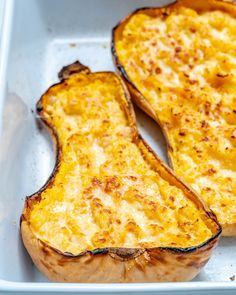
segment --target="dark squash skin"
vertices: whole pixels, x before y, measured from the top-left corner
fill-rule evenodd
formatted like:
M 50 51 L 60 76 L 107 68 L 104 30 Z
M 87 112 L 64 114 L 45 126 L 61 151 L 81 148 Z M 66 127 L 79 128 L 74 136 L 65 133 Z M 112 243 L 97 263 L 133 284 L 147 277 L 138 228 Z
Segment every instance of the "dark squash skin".
M 146 98 L 142 94 L 138 89 L 137 86 L 129 77 L 125 70 L 125 65 L 120 61 L 119 56 L 116 49 L 116 43 L 120 38 L 122 31 L 124 27 L 131 18 L 135 15 L 143 12 L 153 16 L 157 16 L 164 12 L 160 10 L 166 9 L 170 11 L 173 9 L 180 7 L 186 7 L 201 12 L 210 11 L 216 9 L 221 11 L 226 12 L 235 17 L 236 17 L 236 10 L 235 1 L 230 1 L 212 0 L 202 1 L 180 0 L 175 2 L 164 7 L 157 8 L 155 7 L 146 7 L 138 9 L 126 17 L 122 20 L 113 28 L 112 35 L 112 39 L 111 48 L 114 64 L 116 68 L 118 73 L 122 78 L 124 80 L 131 95 L 132 101 L 155 121 L 156 121 L 161 128 L 164 136 L 166 140 L 168 158 L 170 166 L 173 170 L 175 168 L 173 162 L 173 152 L 174 150 L 169 140 L 167 127 L 163 126 L 159 119 L 157 114 L 152 107 Z M 236 223 L 221 223 L 223 236 L 236 236 Z
M 194 202 L 202 213 L 204 220 L 212 232 L 212 237 L 200 245 L 186 248 L 163 247 L 149 248 L 102 248 L 84 252 L 76 255 L 67 252 L 63 253 L 47 244 L 36 237 L 31 228 L 30 224 L 29 215 L 35 203 L 40 202 L 41 194 L 45 189 L 54 185 L 54 179 L 59 167 L 61 158 L 61 148 L 57 133 L 53 126 L 48 123 L 44 116 L 44 106 L 41 99 L 37 105 L 37 111 L 40 117 L 50 132 L 55 144 L 56 150 L 56 164 L 53 172 L 44 186 L 36 193 L 26 198 L 25 205 L 21 218 L 21 233 L 24 244 L 27 250 L 34 262 L 41 272 L 45 274 L 50 280 L 57 282 L 105 283 L 150 282 L 185 281 L 190 280 L 198 274 L 201 269 L 209 259 L 212 252 L 216 246 L 221 232 L 221 228 L 217 221 L 215 216 L 200 199 L 197 195 L 195 195 L 187 185 L 181 182 L 167 166 L 158 158 L 147 144 L 146 144 L 138 133 L 133 108 L 128 91 L 120 78 L 120 82 L 123 87 L 123 95 L 120 99 L 126 101 L 127 108 L 126 111 L 129 115 L 129 120 L 131 125 L 135 131 L 135 142 L 152 166 L 155 167 L 163 178 L 168 178 L 172 184 L 183 190 L 186 196 Z M 63 68 L 59 75 L 62 84 L 74 74 L 82 72 L 90 75 L 90 70 L 78 62 Z M 104 72 L 103 75 L 117 75 L 113 73 Z

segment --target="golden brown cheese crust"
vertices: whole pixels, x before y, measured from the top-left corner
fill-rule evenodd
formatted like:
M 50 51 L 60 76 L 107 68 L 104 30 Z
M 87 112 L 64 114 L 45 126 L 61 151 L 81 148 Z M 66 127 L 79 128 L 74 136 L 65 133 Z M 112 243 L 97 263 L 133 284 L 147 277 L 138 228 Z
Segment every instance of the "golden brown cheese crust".
M 167 139 L 170 161 L 175 171 L 200 194 L 214 212 L 223 227 L 223 235 L 236 235 L 236 91 L 236 45 L 235 41 L 236 13 L 235 6 L 217 1 L 192 1 L 184 0 L 164 8 L 156 8 L 142 9 L 128 17 L 114 30 L 113 41 L 115 62 L 128 83 L 134 99 L 140 107 L 161 124 Z
M 24 243 L 35 263 L 50 279 L 58 281 L 83 282 L 109 282 L 187 280 L 193 277 L 207 261 L 220 233 L 220 228 L 214 216 L 188 188 L 178 180 L 141 139 L 137 132 L 134 115 L 127 92 L 120 78 L 115 73 L 91 73 L 77 62 L 62 72 L 69 78 L 51 87 L 42 97 L 38 106 L 40 116 L 54 134 L 58 147 L 58 162 L 53 176 L 41 191 L 27 199 L 24 212 L 22 216 L 21 230 Z M 176 265 L 172 271 L 166 271 L 169 259 Z M 104 265 L 96 275 L 91 275 L 98 264 Z M 151 273 L 157 266 L 161 269 L 151 275 Z M 178 274 L 179 270 L 184 267 L 188 267 Z M 187 255 L 186 259 L 178 258 Z

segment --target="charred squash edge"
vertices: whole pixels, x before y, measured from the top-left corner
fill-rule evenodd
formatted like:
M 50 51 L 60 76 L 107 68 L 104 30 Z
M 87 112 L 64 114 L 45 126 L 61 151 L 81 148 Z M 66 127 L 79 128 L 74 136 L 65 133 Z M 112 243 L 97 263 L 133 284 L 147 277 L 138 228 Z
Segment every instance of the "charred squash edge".
M 141 109 L 155 121 L 157 122 L 161 129 L 165 138 L 167 149 L 168 161 L 171 168 L 174 169 L 172 158 L 172 154 L 173 148 L 170 143 L 168 139 L 167 131 L 162 125 L 158 117 L 155 113 L 151 106 L 135 85 L 128 76 L 122 64 L 119 59 L 118 55 L 116 51 L 116 42 L 117 36 L 131 17 L 143 11 L 150 11 L 152 14 L 152 10 L 164 12 L 166 8 L 167 9 L 183 6 L 201 10 L 208 11 L 213 9 L 217 7 L 223 11 L 230 13 L 233 7 L 233 9 L 236 16 L 236 6 L 234 2 L 226 2 L 219 0 L 192 1 L 191 0 L 178 0 L 170 4 L 162 7 L 144 7 L 137 9 L 121 20 L 112 30 L 112 36 L 111 49 L 114 63 L 118 73 L 124 80 L 126 84 L 131 95 L 131 97 L 135 104 Z M 222 236 L 236 236 L 236 223 L 226 224 L 221 224 L 222 228 Z
M 49 131 L 54 142 L 54 146 L 56 150 L 56 159 L 54 169 L 43 187 L 33 194 L 26 197 L 24 208 L 20 220 L 21 234 L 26 248 L 28 251 L 28 242 L 26 242 L 25 234 L 25 230 L 22 230 L 23 224 L 27 231 L 27 235 L 31 235 L 37 242 L 38 249 L 45 253 L 52 253 L 56 261 L 60 258 L 67 260 L 68 264 L 75 260 L 87 255 L 94 257 L 107 254 L 114 260 L 124 262 L 132 259 L 136 260 L 143 255 L 152 255 L 154 252 L 160 256 L 165 255 L 178 258 L 178 254 L 181 258 L 183 254 L 189 254 L 190 267 L 194 267 L 196 263 L 194 256 L 198 253 L 201 258 L 205 257 L 204 262 L 193 271 L 194 275 L 189 277 L 193 277 L 199 272 L 201 267 L 207 262 L 213 249 L 217 245 L 218 239 L 221 233 L 221 227 L 218 222 L 215 215 L 187 185 L 179 180 L 175 174 L 163 163 L 142 138 L 137 129 L 136 124 L 135 115 L 129 93 L 123 81 L 117 74 L 110 72 L 99 72 L 116 75 L 122 85 L 124 97 L 128 103 L 128 110 L 126 110 L 133 127 L 138 142 L 141 142 L 146 150 L 147 154 L 151 154 L 157 162 L 154 164 L 163 167 L 165 172 L 173 177 L 173 180 L 179 183 L 187 198 L 192 194 L 192 201 L 196 203 L 202 211 L 206 212 L 207 218 L 213 222 L 212 228 L 213 236 L 201 244 L 196 246 L 184 248 L 172 247 L 135 248 L 120 248 L 116 247 L 98 248 L 91 251 L 82 252 L 77 255 L 67 252 L 63 252 L 49 245 L 36 237 L 30 228 L 29 213 L 33 204 L 40 201 L 41 193 L 49 187 L 53 186 L 55 176 L 60 166 L 61 152 L 61 145 L 56 131 L 52 125 L 46 120 L 43 113 L 42 96 L 41 97 L 37 104 L 37 112 L 41 120 Z M 64 67 L 59 74 L 60 82 L 53 85 L 44 93 L 44 95 L 53 87 L 56 85 L 63 84 L 71 74 L 83 72 L 89 74 L 90 70 L 77 61 L 71 65 Z M 130 280 L 122 279 L 111 280 L 113 282 L 130 282 Z M 60 276 L 59 279 L 52 278 L 56 281 L 68 281 Z M 78 278 L 72 281 L 75 282 L 81 282 Z M 133 279 L 132 282 L 141 281 Z M 51 278 L 51 276 L 47 274 L 47 276 Z M 95 279 L 93 282 L 97 282 Z

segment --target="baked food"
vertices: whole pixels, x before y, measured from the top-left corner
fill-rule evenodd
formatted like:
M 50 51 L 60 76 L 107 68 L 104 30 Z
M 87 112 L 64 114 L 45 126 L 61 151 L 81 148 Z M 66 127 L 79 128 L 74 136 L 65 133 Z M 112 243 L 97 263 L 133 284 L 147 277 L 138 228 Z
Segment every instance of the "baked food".
M 39 115 L 50 131 L 55 141 L 57 154 L 54 172 L 41 190 L 27 198 L 21 220 L 21 232 L 24 244 L 37 267 L 51 280 L 62 282 L 134 282 L 179 281 L 192 279 L 207 261 L 217 242 L 221 229 L 214 215 L 190 189 L 184 184 L 167 168 L 142 139 L 137 130 L 134 113 L 127 89 L 117 74 L 110 72 L 91 73 L 88 68 L 77 62 L 66 67 L 60 72 L 61 82 L 49 88 L 39 101 L 37 108 Z
M 177 175 L 185 180 L 204 200 L 214 212 L 223 228 L 223 236 L 236 236 L 236 91 L 236 60 L 235 56 L 236 48 L 235 38 L 236 16 L 236 8 L 233 4 L 212 0 L 200 1 L 180 0 L 166 7 L 140 9 L 121 21 L 113 31 L 113 56 L 117 69 L 126 82 L 135 103 L 160 124 L 167 141 L 167 145 L 170 163 Z

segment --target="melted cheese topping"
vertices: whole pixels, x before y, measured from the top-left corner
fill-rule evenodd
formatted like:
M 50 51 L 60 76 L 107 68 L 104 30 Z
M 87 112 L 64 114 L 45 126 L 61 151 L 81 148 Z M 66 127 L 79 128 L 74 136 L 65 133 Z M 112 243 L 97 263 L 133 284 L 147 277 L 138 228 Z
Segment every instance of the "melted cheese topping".
M 133 130 L 124 111 L 128 106 L 120 102 L 123 96 L 123 89 L 117 77 L 113 74 L 107 74 L 98 73 L 88 75 L 82 74 L 74 76 L 65 82 L 50 89 L 43 97 L 44 117 L 56 128 L 62 147 L 62 159 L 54 181 L 54 185 L 42 192 L 40 202 L 34 205 L 30 217 L 31 228 L 37 237 L 63 252 L 70 252 L 74 254 L 102 247 L 145 247 L 170 246 L 187 247 L 200 244 L 210 237 L 212 233 L 202 219 L 200 213 L 193 202 L 186 198 L 183 191 L 163 179 L 145 160 L 140 150 L 133 141 Z
M 236 28 L 236 19 L 224 12 L 214 11 L 198 13 L 190 8 L 181 7 L 170 12 L 164 9 L 158 16 L 152 16 L 145 11 L 132 16 L 124 27 L 120 38 L 116 44 L 117 54 L 129 77 L 146 99 L 157 115 L 172 147 L 170 154 L 174 169 L 181 176 L 202 196 L 216 214 L 221 225 L 236 223 Z

